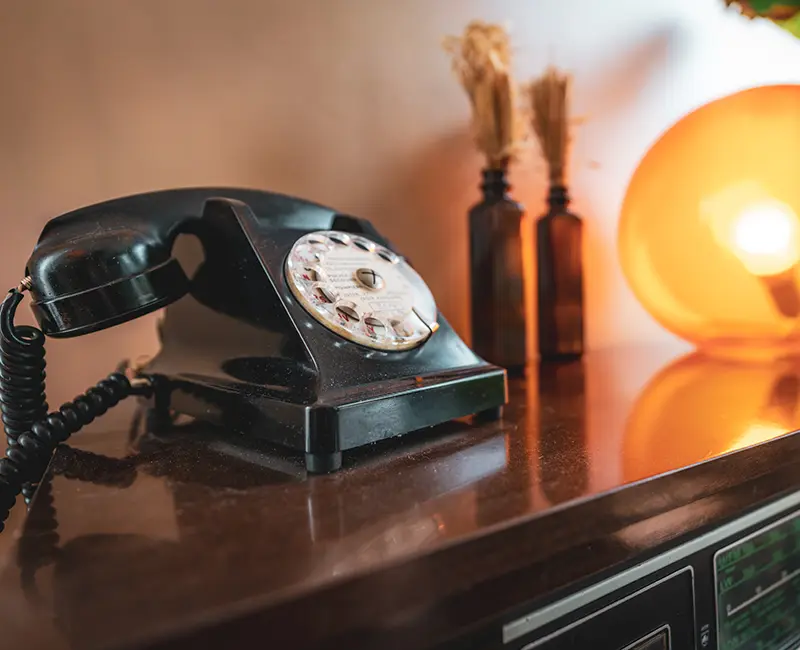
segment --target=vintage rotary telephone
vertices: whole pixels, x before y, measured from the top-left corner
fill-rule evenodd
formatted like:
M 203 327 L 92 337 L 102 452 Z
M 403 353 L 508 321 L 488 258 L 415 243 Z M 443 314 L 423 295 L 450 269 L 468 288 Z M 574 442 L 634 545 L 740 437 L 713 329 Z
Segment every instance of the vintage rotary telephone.
M 18 287 L 11 290 L 0 308 L 0 403 L 10 447 L 0 463 L 0 522 L 4 521 L 20 490 L 39 481 L 57 444 L 130 394 L 151 398 L 155 413 L 181 413 L 224 426 L 226 431 L 254 436 L 304 454 L 309 472 L 334 471 L 340 467 L 343 451 L 471 414 L 498 417 L 507 395 L 505 371 L 476 357 L 439 314 L 431 292 L 409 263 L 367 222 L 300 199 L 254 190 L 202 188 L 154 192 L 109 201 L 58 216 L 45 226 Z M 122 323 L 166 306 L 159 330 L 162 351 L 146 366 L 133 373 L 114 372 L 87 392 L 48 415 L 44 379 L 44 337 L 75 337 Z M 190 279 L 172 252 L 178 234 L 194 235 L 202 245 L 205 258 Z M 31 293 L 33 312 L 41 329 L 14 325 L 14 314 L 25 292 Z

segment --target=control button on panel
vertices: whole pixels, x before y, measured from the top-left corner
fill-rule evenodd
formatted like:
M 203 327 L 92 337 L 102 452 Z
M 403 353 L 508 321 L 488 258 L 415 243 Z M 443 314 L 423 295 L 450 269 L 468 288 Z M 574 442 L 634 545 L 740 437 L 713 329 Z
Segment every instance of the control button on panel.
M 670 650 L 669 629 L 665 628 L 644 638 L 637 641 L 630 645 L 625 647 L 624 650 Z

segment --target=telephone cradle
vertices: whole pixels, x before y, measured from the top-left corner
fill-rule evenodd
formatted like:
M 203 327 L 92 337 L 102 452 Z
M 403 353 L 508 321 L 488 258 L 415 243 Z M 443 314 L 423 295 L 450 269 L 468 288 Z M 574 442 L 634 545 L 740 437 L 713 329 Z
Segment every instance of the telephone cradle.
M 18 287 L 10 291 L 0 310 L 0 404 L 10 447 L 0 464 L 0 516 L 13 490 L 38 481 L 56 445 L 130 393 L 147 397 L 158 415 L 186 414 L 303 454 L 308 472 L 328 472 L 341 468 L 342 452 L 467 415 L 499 417 L 507 398 L 506 372 L 475 355 L 438 312 L 431 292 L 409 262 L 368 222 L 301 199 L 261 191 L 223 188 L 191 188 L 141 194 L 100 203 L 56 217 L 45 226 Z M 159 353 L 135 374 L 114 373 L 83 395 L 48 415 L 44 389 L 44 337 L 71 338 L 110 327 L 163 308 Z M 41 329 L 13 324 L 14 314 L 25 292 L 30 292 L 32 310 Z M 203 253 L 182 252 L 175 242 L 180 234 L 198 239 Z

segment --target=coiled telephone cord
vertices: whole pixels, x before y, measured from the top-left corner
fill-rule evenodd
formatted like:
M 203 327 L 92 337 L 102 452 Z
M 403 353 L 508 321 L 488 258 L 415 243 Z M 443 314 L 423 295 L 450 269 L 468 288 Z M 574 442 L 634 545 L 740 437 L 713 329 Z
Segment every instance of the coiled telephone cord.
M 81 395 L 49 414 L 45 390 L 45 367 L 44 334 L 36 328 L 28 326 L 15 326 L 13 322 L 16 310 L 27 287 L 23 284 L 10 291 L 0 306 L 0 409 L 9 444 L 4 458 L 0 458 L 0 532 L 4 527 L 4 523 L 21 491 L 27 500 L 32 496 L 31 486 L 40 480 L 57 445 L 65 441 L 73 434 L 128 396 L 133 394 L 149 396 L 152 392 L 152 385 L 146 381 L 134 386 L 124 373 L 114 372 Z

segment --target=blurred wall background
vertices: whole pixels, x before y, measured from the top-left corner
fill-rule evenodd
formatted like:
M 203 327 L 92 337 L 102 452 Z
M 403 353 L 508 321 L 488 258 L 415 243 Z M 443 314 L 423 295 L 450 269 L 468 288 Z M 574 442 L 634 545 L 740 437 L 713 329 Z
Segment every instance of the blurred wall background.
M 301 196 L 370 218 L 416 262 L 434 291 L 443 313 L 467 337 L 466 210 L 478 197 L 480 161 L 468 136 L 469 105 L 440 47 L 443 35 L 459 33 L 471 18 L 505 22 L 511 30 L 517 52 L 515 73 L 522 82 L 552 62 L 575 73 L 575 113 L 587 119 L 575 134 L 571 183 L 575 210 L 586 219 L 588 346 L 597 349 L 628 341 L 645 343 L 671 339 L 640 307 L 624 282 L 616 258 L 616 221 L 628 179 L 647 148 L 675 120 L 705 102 L 750 86 L 800 81 L 800 48 L 794 39 L 768 23 L 751 23 L 724 9 L 721 0 L 442 0 L 295 0 L 114 0 L 0 0 L 0 277 L 7 287 L 16 283 L 43 224 L 55 214 L 115 196 L 175 186 L 223 184 L 264 188 Z M 155 315 L 88 337 L 49 344 L 51 405 L 67 399 L 110 370 L 119 358 L 156 351 Z M 543 167 L 534 148 L 524 156 L 512 175 L 516 195 L 534 216 L 543 210 Z

